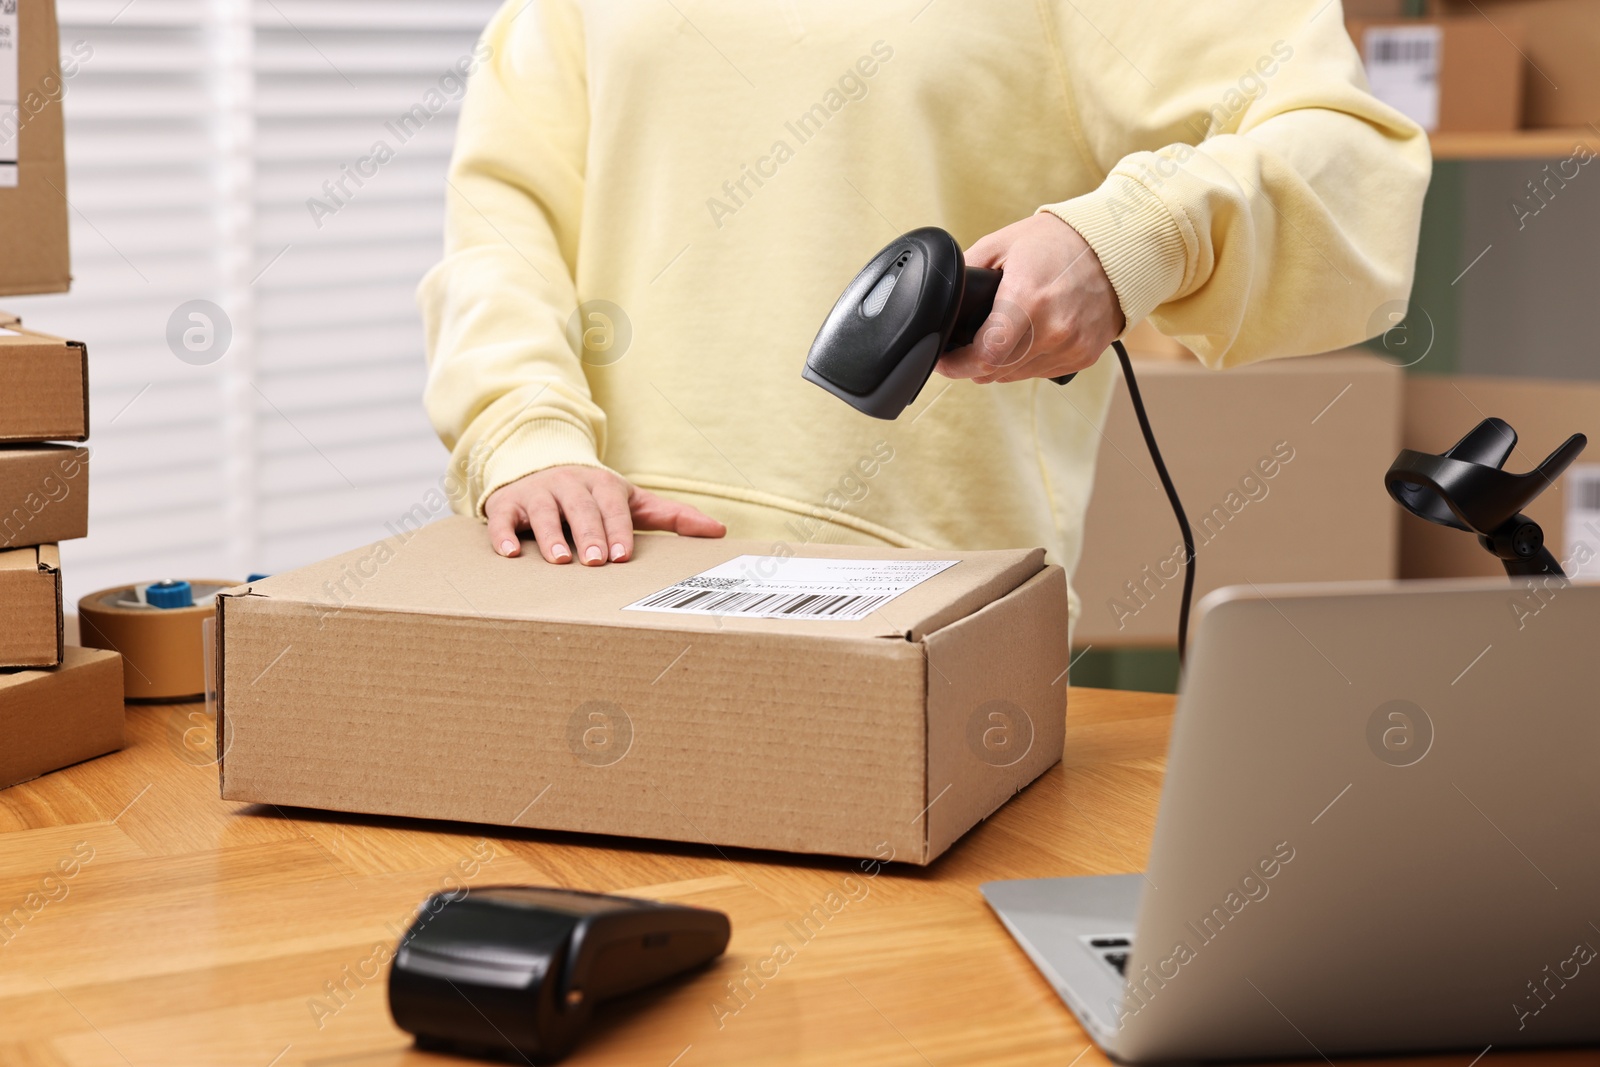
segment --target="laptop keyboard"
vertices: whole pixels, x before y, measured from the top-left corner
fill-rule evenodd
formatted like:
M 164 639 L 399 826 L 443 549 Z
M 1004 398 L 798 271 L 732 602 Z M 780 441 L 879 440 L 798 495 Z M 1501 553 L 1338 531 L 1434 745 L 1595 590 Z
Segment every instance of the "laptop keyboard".
M 1088 945 L 1103 961 L 1120 975 L 1125 976 L 1127 962 L 1131 951 L 1131 939 L 1124 935 L 1106 935 L 1087 939 Z

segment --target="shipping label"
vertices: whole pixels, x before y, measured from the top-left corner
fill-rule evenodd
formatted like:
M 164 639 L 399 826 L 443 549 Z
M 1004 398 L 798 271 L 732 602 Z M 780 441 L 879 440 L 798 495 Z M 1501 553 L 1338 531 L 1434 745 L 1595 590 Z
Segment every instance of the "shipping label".
M 623 610 L 687 614 L 844 621 L 861 620 L 911 588 L 955 565 L 958 561 L 832 559 L 743 555 L 627 605 Z
M 1437 25 L 1377 26 L 1365 29 L 1363 44 L 1363 57 L 1372 94 L 1431 132 L 1438 127 L 1440 94 L 1439 81 L 1442 47 L 1442 28 Z

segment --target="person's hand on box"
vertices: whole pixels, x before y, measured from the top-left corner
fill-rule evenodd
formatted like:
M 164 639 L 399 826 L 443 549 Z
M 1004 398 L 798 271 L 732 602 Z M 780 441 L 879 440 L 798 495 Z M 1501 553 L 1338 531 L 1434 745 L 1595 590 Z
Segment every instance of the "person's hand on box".
M 530 529 L 545 559 L 552 563 L 565 564 L 576 557 L 564 534 L 563 521 L 570 530 L 578 559 L 590 566 L 627 561 L 632 556 L 634 529 L 667 531 L 689 536 L 720 537 L 727 533 L 723 524 L 686 504 L 672 501 L 634 486 L 608 469 L 568 465 L 545 469 L 503 486 L 490 495 L 485 507 L 491 544 L 500 555 L 514 557 L 522 553 L 517 530 Z
M 1118 298 L 1094 251 L 1074 229 L 1051 213 L 1041 212 L 981 238 L 964 254 L 967 265 L 1004 270 L 993 309 L 969 345 L 941 356 L 936 368 L 942 375 L 984 384 L 1038 377 L 1055 377 L 1088 369 L 1123 331 L 1126 322 Z

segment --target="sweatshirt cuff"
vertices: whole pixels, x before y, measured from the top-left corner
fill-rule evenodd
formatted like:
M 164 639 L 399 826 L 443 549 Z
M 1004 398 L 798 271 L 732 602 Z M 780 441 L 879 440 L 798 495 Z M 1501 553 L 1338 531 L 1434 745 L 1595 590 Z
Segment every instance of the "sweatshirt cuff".
M 1094 191 L 1058 204 L 1046 205 L 1037 210 L 1051 213 L 1076 230 L 1094 250 L 1120 302 L 1128 327 L 1134 326 L 1181 289 L 1187 268 L 1187 245 L 1180 225 L 1163 201 L 1137 180 L 1114 172 Z
M 587 432 L 570 422 L 560 418 L 543 418 L 529 421 L 519 426 L 494 447 L 483 462 L 479 474 L 480 491 L 475 506 L 477 517 L 484 518 L 487 498 L 498 489 L 525 476 L 554 466 L 571 465 L 604 468 L 597 455 L 595 443 Z

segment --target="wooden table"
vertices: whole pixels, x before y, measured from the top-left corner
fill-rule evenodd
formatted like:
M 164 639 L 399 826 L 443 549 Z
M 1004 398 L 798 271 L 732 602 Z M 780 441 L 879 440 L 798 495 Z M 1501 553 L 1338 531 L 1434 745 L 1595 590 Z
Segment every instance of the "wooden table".
M 247 1067 L 419 1065 L 457 1062 L 416 1051 L 388 1017 L 380 950 L 393 943 L 417 903 L 482 858 L 465 884 L 527 882 L 674 899 L 725 910 L 735 929 L 729 952 L 712 970 L 605 1011 L 569 1063 L 693 1067 L 709 1064 L 1087 1065 L 1108 1063 L 990 913 L 976 887 L 988 879 L 1137 871 L 1145 860 L 1156 811 L 1172 705 L 1170 696 L 1073 689 L 1065 760 L 927 869 L 891 867 L 869 879 L 850 861 L 594 837 L 244 806 L 219 800 L 208 719 L 197 705 L 129 707 L 129 748 L 0 793 L 0 918 L 21 905 L 26 918 L 0 930 L 0 1064 L 4 1067 Z M 810 941 L 800 941 L 790 926 L 833 891 L 851 899 Z M 728 986 L 781 941 L 794 953 L 770 980 L 746 982 L 742 1000 Z M 1519 1058 L 1491 1053 L 1483 1063 L 1595 1064 L 1595 1052 Z M 71 878 L 46 877 L 60 861 L 85 858 Z M 1469 1056 L 1405 1061 L 1466 1067 Z

